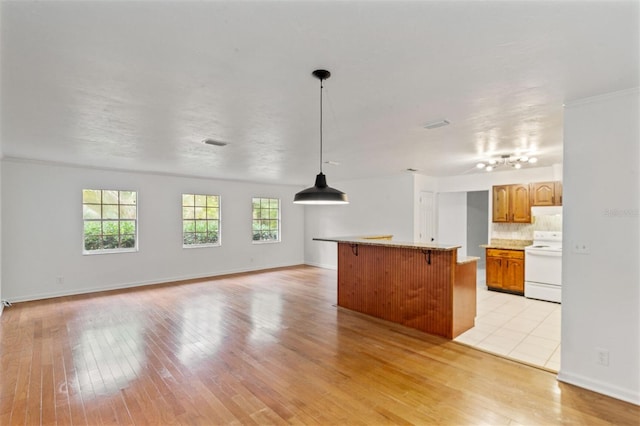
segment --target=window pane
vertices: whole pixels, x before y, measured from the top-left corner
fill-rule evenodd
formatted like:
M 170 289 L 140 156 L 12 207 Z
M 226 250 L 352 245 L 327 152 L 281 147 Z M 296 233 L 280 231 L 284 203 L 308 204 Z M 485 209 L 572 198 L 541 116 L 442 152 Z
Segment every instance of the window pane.
M 136 231 L 136 226 L 135 221 L 120 221 L 120 233 L 123 234 L 128 234 L 135 235 Z
M 218 221 L 208 221 L 208 231 L 211 232 L 216 232 L 217 234 L 219 226 Z
M 182 212 L 183 212 L 182 215 L 183 219 L 194 219 L 195 217 L 195 211 L 193 207 L 183 207 Z
M 269 207 L 269 199 L 260 199 L 260 207 L 263 209 L 268 209 Z
M 214 244 L 218 242 L 218 233 L 216 232 L 209 232 L 207 235 L 207 243 Z
M 273 210 L 269 210 L 269 218 L 272 219 L 278 219 L 278 210 L 276 209 L 271 209 Z
M 120 191 L 120 204 L 136 205 L 136 199 L 137 197 L 136 192 L 132 191 Z
M 122 248 L 131 248 L 135 247 L 135 236 L 133 235 L 121 235 L 120 246 Z
M 260 199 L 258 198 L 253 198 L 252 201 L 253 209 L 259 209 L 260 207 Z
M 187 234 L 183 234 L 183 244 L 185 245 L 194 244 L 195 242 L 195 234 L 191 233 L 185 233 Z
M 183 232 L 186 233 L 191 233 L 195 232 L 195 221 L 190 220 L 188 221 L 183 221 Z
M 101 202 L 101 191 L 99 190 L 85 190 L 87 189 L 83 190 L 83 203 L 100 204 Z
M 270 206 L 268 206 L 272 209 L 278 209 L 279 205 L 279 200 L 277 199 L 270 199 Z
M 83 204 L 83 219 L 100 219 L 101 217 L 101 207 L 100 205 L 96 205 L 90 204 L 89 205 L 85 204 L 84 206 Z
M 217 208 L 208 208 L 206 212 L 206 215 L 207 219 L 218 219 L 219 215 L 218 217 L 219 209 Z
M 203 233 L 207 231 L 207 221 L 205 220 L 196 220 L 196 232 L 203 232 Z
M 121 204 L 120 209 L 120 218 L 123 219 L 135 219 L 136 217 L 136 207 L 135 205 L 131 206 L 122 206 Z
M 84 243 L 84 249 L 87 250 L 99 250 L 100 248 L 100 242 L 101 240 L 99 236 L 85 236 Z
M 202 207 L 196 207 L 195 210 L 195 218 L 198 219 L 206 219 L 206 208 Z
M 195 205 L 198 206 L 206 207 L 206 201 L 207 197 L 204 195 L 195 195 Z
M 102 218 L 105 219 L 118 219 L 118 206 L 116 205 L 103 205 L 102 208 Z
M 102 241 L 102 248 L 105 249 L 114 249 L 119 247 L 119 245 L 118 236 L 103 236 Z
M 207 199 L 207 206 L 210 207 L 219 207 L 219 197 L 217 196 L 208 196 Z
M 104 190 L 106 191 L 102 191 L 103 195 L 102 203 L 105 204 L 118 204 L 118 192 L 120 191 L 110 190 Z
M 84 224 L 84 233 L 85 237 L 90 236 L 97 236 L 101 234 L 101 222 L 97 221 L 85 221 Z
M 116 221 L 107 221 L 103 222 L 103 235 L 118 235 L 119 233 L 119 229 L 118 222 Z
M 194 206 L 195 204 L 195 198 L 194 194 L 182 194 L 182 205 L 185 206 Z

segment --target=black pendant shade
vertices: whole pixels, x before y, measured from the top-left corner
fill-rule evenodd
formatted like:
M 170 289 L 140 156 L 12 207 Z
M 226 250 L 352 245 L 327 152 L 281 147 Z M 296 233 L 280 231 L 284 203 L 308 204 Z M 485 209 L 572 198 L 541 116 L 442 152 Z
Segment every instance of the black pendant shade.
M 325 205 L 348 204 L 347 195 L 341 191 L 328 186 L 326 182 L 326 177 L 322 171 L 322 92 L 323 86 L 322 81 L 330 77 L 330 72 L 326 70 L 315 70 L 312 74 L 320 80 L 320 168 L 320 172 L 316 177 L 314 186 L 303 190 L 297 193 L 294 198 L 294 203 L 298 204 L 319 205 Z
M 326 182 L 326 178 L 323 173 L 319 173 L 316 177 L 315 184 L 314 186 L 303 190 L 297 193 L 294 198 L 294 203 L 301 204 L 314 204 L 319 205 L 342 204 L 348 204 L 347 195 L 341 191 L 327 186 Z

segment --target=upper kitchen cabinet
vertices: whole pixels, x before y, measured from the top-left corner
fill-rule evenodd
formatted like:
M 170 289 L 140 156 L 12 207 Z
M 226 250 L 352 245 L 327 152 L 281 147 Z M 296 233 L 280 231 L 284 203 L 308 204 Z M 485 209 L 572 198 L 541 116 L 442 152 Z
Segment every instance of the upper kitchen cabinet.
M 519 184 L 503 185 L 493 187 L 493 222 L 520 223 L 531 223 L 531 213 L 529 185 Z
M 557 206 L 562 205 L 562 183 L 558 181 L 553 182 L 546 182 L 532 183 L 530 184 L 531 206 Z

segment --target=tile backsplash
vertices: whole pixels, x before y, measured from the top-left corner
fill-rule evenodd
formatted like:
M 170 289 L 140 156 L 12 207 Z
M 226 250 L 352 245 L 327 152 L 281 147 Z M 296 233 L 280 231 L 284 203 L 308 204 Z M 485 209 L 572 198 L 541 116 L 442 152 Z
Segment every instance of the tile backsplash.
M 533 216 L 531 224 L 507 223 L 492 223 L 491 239 L 533 240 L 533 231 L 562 231 L 562 215 L 542 215 L 540 216 Z

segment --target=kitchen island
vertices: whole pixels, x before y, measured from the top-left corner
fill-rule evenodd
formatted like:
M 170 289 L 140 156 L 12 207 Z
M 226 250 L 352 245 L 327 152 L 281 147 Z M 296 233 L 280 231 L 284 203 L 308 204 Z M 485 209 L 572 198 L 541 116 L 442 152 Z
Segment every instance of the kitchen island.
M 338 306 L 397 323 L 432 334 L 452 339 L 474 326 L 476 311 L 476 257 L 457 258 L 458 246 L 394 241 L 389 234 L 364 237 L 313 238 L 314 240 L 336 242 L 338 246 Z

